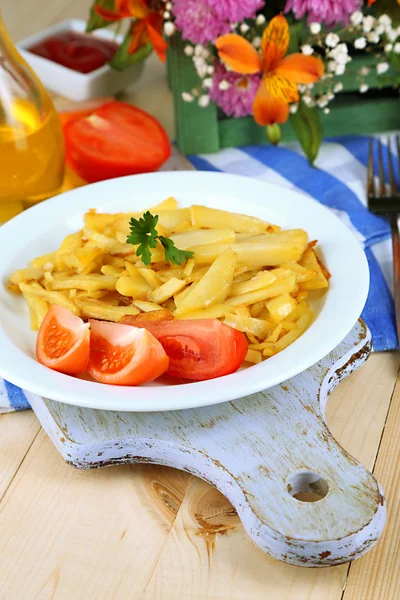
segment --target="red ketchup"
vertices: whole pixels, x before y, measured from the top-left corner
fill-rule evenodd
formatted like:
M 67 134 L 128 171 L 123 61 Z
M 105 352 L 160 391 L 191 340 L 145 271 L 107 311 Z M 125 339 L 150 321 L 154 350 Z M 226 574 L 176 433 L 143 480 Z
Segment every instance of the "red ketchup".
M 72 70 L 82 73 L 89 73 L 101 67 L 112 59 L 119 47 L 116 43 L 96 37 L 69 31 L 49 37 L 29 48 L 30 52 L 64 66 Z

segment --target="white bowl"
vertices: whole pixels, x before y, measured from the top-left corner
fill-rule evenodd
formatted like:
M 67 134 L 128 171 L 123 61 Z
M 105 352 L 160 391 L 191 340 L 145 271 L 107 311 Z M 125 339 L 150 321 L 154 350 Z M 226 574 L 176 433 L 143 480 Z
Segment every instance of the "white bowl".
M 110 180 L 73 190 L 35 206 L 3 225 L 0 230 L 0 276 L 3 283 L 0 290 L 0 375 L 24 389 L 49 398 L 71 404 L 101 409 L 129 411 L 154 411 L 191 408 L 230 400 L 263 390 L 280 383 L 308 368 L 332 350 L 350 331 L 362 311 L 368 293 L 369 271 L 364 252 L 348 228 L 326 208 L 312 200 L 291 190 L 258 180 L 226 174 L 191 172 L 165 172 L 133 176 Z M 30 330 L 28 312 L 23 298 L 10 293 L 4 284 L 15 269 L 25 267 L 33 257 L 54 251 L 66 235 L 83 227 L 83 212 L 91 208 L 106 212 L 134 211 L 149 207 L 171 195 L 175 196 L 181 206 L 200 204 L 256 216 L 287 228 L 304 228 L 312 239 L 318 239 L 322 257 L 332 275 L 329 292 L 312 306 L 317 315 L 312 325 L 301 337 L 285 350 L 262 363 L 218 379 L 170 386 L 156 382 L 140 387 L 117 387 L 84 380 L 57 373 L 39 364 L 35 358 L 35 333 Z
M 84 33 L 86 25 L 85 21 L 76 19 L 69 19 L 61 22 L 28 37 L 16 44 L 22 55 L 34 70 L 46 88 L 64 97 L 77 102 L 104 96 L 113 95 L 121 91 L 138 79 L 143 69 L 143 61 L 140 61 L 123 71 L 116 71 L 107 64 L 87 74 L 80 73 L 30 52 L 28 48 L 49 37 L 58 33 L 69 31 Z M 123 38 L 106 29 L 101 29 L 90 34 L 96 37 L 121 43 Z

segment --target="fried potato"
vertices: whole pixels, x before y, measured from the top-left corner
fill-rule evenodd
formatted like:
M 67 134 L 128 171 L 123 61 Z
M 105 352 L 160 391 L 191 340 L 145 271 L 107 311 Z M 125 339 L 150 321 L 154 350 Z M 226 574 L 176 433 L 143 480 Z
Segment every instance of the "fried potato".
M 137 315 L 140 311 L 135 305 L 125 306 L 114 306 L 100 300 L 92 299 L 85 299 L 76 297 L 72 300 L 79 310 L 81 317 L 90 318 L 115 322 L 119 322 L 126 315 Z
M 217 319 L 243 332 L 249 343 L 247 364 L 256 364 L 282 350 L 298 338 L 312 323 L 313 315 L 307 303 L 309 292 L 328 289 L 330 274 L 315 253 L 316 240 L 309 243 L 307 233 L 300 229 L 282 230 L 277 226 L 254 217 L 197 205 L 180 209 L 175 198 L 171 197 L 147 210 L 158 216 L 157 235 L 170 238 L 178 249 L 194 251 L 193 257 L 178 265 L 167 263 L 165 251 L 159 240 L 151 250 L 151 262 L 147 266 L 136 253 L 140 247 L 127 242 L 131 218 L 139 219 L 146 211 L 110 214 L 90 210 L 85 214 L 83 230 L 67 235 L 56 251 L 31 259 L 29 267 L 19 269 L 11 275 L 7 284 L 10 291 L 22 294 L 28 306 L 33 330 L 39 328 L 51 304 L 60 304 L 82 318 L 130 323 L 139 326 L 149 320 L 192 319 Z
M 229 294 L 232 284 L 237 257 L 235 253 L 228 248 L 223 254 L 217 258 L 196 286 L 180 303 L 175 314 L 181 314 L 195 310 L 222 303 Z
M 259 233 L 267 231 L 270 224 L 263 221 L 257 218 L 245 215 L 238 214 L 216 209 L 196 205 L 191 207 L 191 218 L 193 226 L 203 228 L 224 228 L 228 227 L 236 232 Z

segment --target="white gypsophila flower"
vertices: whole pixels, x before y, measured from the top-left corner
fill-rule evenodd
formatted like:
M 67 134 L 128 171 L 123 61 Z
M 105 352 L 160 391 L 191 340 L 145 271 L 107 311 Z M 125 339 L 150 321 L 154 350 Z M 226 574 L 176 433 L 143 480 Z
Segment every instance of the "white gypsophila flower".
M 255 21 L 256 25 L 262 25 L 264 24 L 266 20 L 264 16 L 264 15 L 261 14 L 257 16 Z
M 331 33 L 328 34 L 325 39 L 325 43 L 328 47 L 333 48 L 335 48 L 339 42 L 340 40 L 339 36 L 336 34 L 331 32 Z
M 389 64 L 386 62 L 382 62 L 377 64 L 376 68 L 378 75 L 379 75 L 383 74 L 389 70 Z
M 354 26 L 357 26 L 361 24 L 363 20 L 363 15 L 361 11 L 355 11 L 350 17 L 351 24 Z
M 335 94 L 333 92 L 329 91 L 330 92 L 326 92 L 328 93 L 326 94 L 329 101 L 333 100 L 335 96 Z
M 370 68 L 364 66 L 360 68 L 359 73 L 361 76 L 366 77 L 370 72 Z
M 201 56 L 205 48 L 204 47 L 202 44 L 196 44 L 194 48 L 194 52 L 195 56 Z
M 165 20 L 169 20 L 171 17 L 171 16 L 170 12 L 166 11 L 163 13 L 163 17 Z
M 334 72 L 335 72 L 336 68 L 336 62 L 333 60 L 332 60 L 328 62 L 328 67 L 329 71 Z
M 330 113 L 330 109 L 328 108 L 324 108 L 323 112 L 325 113 L 323 114 L 328 114 Z
M 328 104 L 328 100 L 327 96 L 323 95 L 317 99 L 317 106 L 321 108 L 323 108 L 327 106 Z
M 359 37 L 361 38 L 357 38 L 354 42 L 354 47 L 357 49 L 363 49 L 366 47 L 367 43 L 367 41 L 365 37 Z
M 208 95 L 201 95 L 198 100 L 198 105 L 201 107 L 206 107 L 209 105 L 210 101 L 210 96 Z
M 375 30 L 378 35 L 382 35 L 385 31 L 385 29 L 384 25 L 380 24 L 379 23 L 375 29 Z
M 164 34 L 168 37 L 170 37 L 175 33 L 176 29 L 174 23 L 170 22 L 165 22 L 163 30 L 164 30 Z
M 201 56 L 205 59 L 209 58 L 210 56 L 210 51 L 206 48 L 204 48 L 201 54 Z
M 339 55 L 335 56 L 336 63 L 339 65 L 344 65 L 352 59 L 346 54 L 337 54 Z
M 341 82 L 337 82 L 339 83 L 336 83 L 333 89 L 334 93 L 338 93 L 343 90 L 343 84 Z
M 254 36 L 252 43 L 255 48 L 260 48 L 261 46 L 261 37 L 257 36 L 255 38 Z
M 360 85 L 359 92 L 362 94 L 366 93 L 368 91 L 369 87 L 366 83 L 364 83 Z
M 345 70 L 345 65 L 343 64 L 339 64 L 336 66 L 335 73 L 335 74 L 339 76 L 344 74 Z
M 219 84 L 218 86 L 221 91 L 225 91 L 229 89 L 231 86 L 229 82 L 225 80 L 222 80 Z
M 292 104 L 290 105 L 290 109 L 289 109 L 291 114 L 293 114 L 297 113 L 298 109 L 298 104 L 296 103 L 297 104 Z
M 306 95 L 306 93 L 302 98 L 304 103 L 308 106 L 310 107 L 314 101 L 312 97 L 310 95 Z
M 384 49 L 386 53 L 388 53 L 392 52 L 393 48 L 393 44 L 391 43 L 389 43 L 385 45 Z
M 373 31 L 368 34 L 368 40 L 370 43 L 374 43 L 374 44 L 379 42 L 380 40 L 380 36 L 374 31 Z
M 167 2 L 165 5 L 166 10 L 171 11 L 172 9 L 172 4 L 171 2 Z
M 306 85 L 302 84 L 298 84 L 298 89 L 300 93 L 304 93 L 306 91 L 307 87 Z
M 248 24 L 246 23 L 242 23 L 240 26 L 240 32 L 242 33 L 246 33 L 250 28 Z
M 400 54 L 400 42 L 398 42 L 394 45 L 393 50 L 396 54 Z
M 386 27 L 391 25 L 392 21 L 392 20 L 390 16 L 386 14 L 379 15 L 378 22 Z
M 208 67 L 207 65 L 207 74 L 211 74 L 211 76 L 214 72 L 214 67 L 213 65 L 209 65 Z
M 370 15 L 369 15 L 365 17 L 363 21 L 363 31 L 367 33 L 371 31 L 375 23 L 375 18 Z
M 319 34 L 321 30 L 321 26 L 320 23 L 314 22 L 310 24 L 310 32 L 315 35 Z
M 390 42 L 395 42 L 399 36 L 399 35 L 398 31 L 394 29 L 391 29 L 386 32 L 387 37 Z
M 198 66 L 196 69 L 196 71 L 198 75 L 201 79 L 205 78 L 207 74 L 207 66 L 205 63 L 204 65 Z
M 210 77 L 208 77 L 204 79 L 203 82 L 204 87 L 211 89 L 210 88 L 212 87 L 213 83 L 213 79 Z
M 185 55 L 190 56 L 192 56 L 194 52 L 193 46 L 187 45 L 184 47 L 184 51 Z
M 187 92 L 183 92 L 182 95 L 182 99 L 186 102 L 192 102 L 194 98 L 193 99 L 193 95 Z
M 303 55 L 308 56 L 312 55 L 313 53 L 313 49 L 311 45 L 307 44 L 301 46 L 301 51 Z

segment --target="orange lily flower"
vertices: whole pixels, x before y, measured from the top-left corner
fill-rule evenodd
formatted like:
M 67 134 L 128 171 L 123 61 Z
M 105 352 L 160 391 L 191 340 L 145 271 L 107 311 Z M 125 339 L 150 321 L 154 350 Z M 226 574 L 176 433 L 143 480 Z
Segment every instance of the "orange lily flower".
M 103 19 L 113 22 L 126 18 L 135 18 L 137 21 L 129 48 L 127 53 L 133 53 L 141 47 L 150 42 L 160 59 L 165 63 L 166 57 L 167 43 L 162 36 L 163 18 L 161 14 L 150 9 L 145 0 L 115 0 L 115 11 L 107 9 L 99 5 L 94 6 L 96 11 Z
M 316 81 L 324 74 L 324 63 L 318 58 L 304 55 L 300 53 L 291 54 L 285 57 L 289 45 L 290 35 L 288 23 L 284 15 L 278 15 L 271 20 L 263 33 L 260 53 L 244 38 L 236 34 L 228 34 L 218 37 L 215 44 L 220 57 L 229 68 L 238 73 L 245 74 L 262 73 L 262 79 L 253 104 L 253 114 L 257 123 L 264 126 L 270 126 L 276 123 L 283 123 L 288 119 L 290 103 L 299 101 L 299 93 L 297 84 L 308 84 Z

